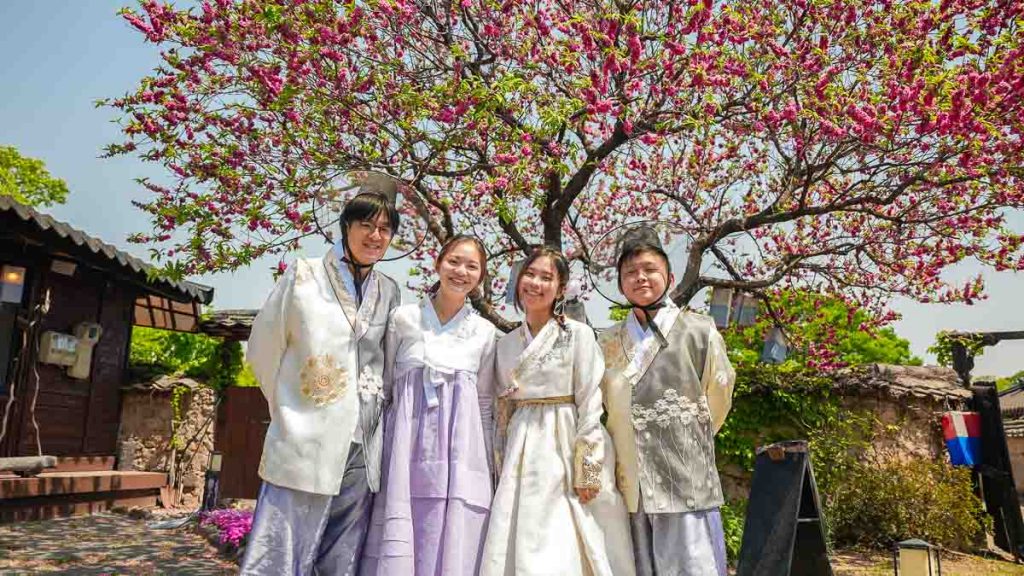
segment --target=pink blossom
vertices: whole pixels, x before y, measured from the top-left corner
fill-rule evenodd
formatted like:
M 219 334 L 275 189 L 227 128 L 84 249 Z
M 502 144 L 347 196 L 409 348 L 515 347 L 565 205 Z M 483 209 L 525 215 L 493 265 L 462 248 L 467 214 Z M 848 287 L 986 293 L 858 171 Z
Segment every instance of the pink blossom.
M 228 270 L 263 254 L 286 254 L 297 236 L 313 230 L 308 212 L 315 191 L 327 189 L 339 167 L 365 162 L 424 177 L 425 196 L 429 228 L 479 231 L 495 254 L 508 254 L 519 239 L 559 243 L 566 252 L 575 252 L 627 218 L 673 217 L 708 231 L 775 209 L 778 182 L 801 179 L 812 155 L 815 175 L 801 197 L 818 211 L 800 218 L 760 224 L 743 234 L 726 234 L 717 242 L 749 279 L 773 278 L 774 264 L 794 255 L 825 254 L 785 273 L 781 284 L 841 295 L 877 311 L 891 295 L 940 301 L 982 298 L 981 287 L 949 285 L 942 271 L 968 257 L 1000 269 L 1024 270 L 1024 249 L 998 217 L 1003 207 L 1024 205 L 1024 193 L 1008 167 L 1024 163 L 1019 110 L 1024 101 L 1024 53 L 1009 31 L 1020 14 L 972 2 L 910 3 L 890 11 L 886 3 L 805 3 L 806 18 L 794 18 L 792 2 L 722 3 L 694 0 L 671 5 L 658 0 L 616 16 L 591 3 L 457 2 L 451 14 L 429 13 L 423 4 L 402 0 L 321 13 L 300 2 L 273 2 L 279 22 L 269 23 L 264 2 L 200 0 L 192 10 L 146 0 L 124 22 L 162 52 L 162 64 L 127 93 L 110 100 L 124 127 L 110 154 L 131 154 L 160 165 L 171 186 L 143 185 L 148 197 L 138 205 L 151 218 L 150 230 L 132 240 L 152 244 L 186 271 Z M 494 193 L 516 206 L 516 239 L 499 216 Z M 676 199 L 647 195 L 654 186 L 686 194 Z M 415 253 L 413 267 L 428 259 L 432 245 Z M 693 266 L 706 271 L 707 253 L 693 255 Z M 452 35 L 437 30 L 437 18 L 453 23 Z M 539 192 L 554 195 L 548 203 L 530 201 Z M 837 213 L 829 208 L 852 200 L 852 209 Z M 913 48 L 923 46 L 930 57 L 915 58 Z M 822 351 L 822 366 L 837 362 Z M 942 223 L 932 230 L 918 222 Z
M 200 526 L 212 526 L 217 529 L 221 543 L 239 546 L 252 529 L 253 513 L 247 510 L 219 509 L 200 514 Z M 284 272 L 284 267 L 279 264 L 279 272 Z

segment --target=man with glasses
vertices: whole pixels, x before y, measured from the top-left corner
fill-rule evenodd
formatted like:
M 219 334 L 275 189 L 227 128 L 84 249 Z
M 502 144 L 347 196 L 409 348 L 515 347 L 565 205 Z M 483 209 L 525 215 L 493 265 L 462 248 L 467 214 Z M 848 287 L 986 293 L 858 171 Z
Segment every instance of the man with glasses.
M 395 207 L 395 188 L 377 182 L 374 190 L 362 192 L 347 202 L 341 214 L 341 239 L 323 259 L 300 259 L 285 272 L 254 321 L 246 354 L 268 403 L 271 419 L 258 472 L 263 480 L 241 570 L 241 574 L 355 575 L 368 526 L 373 495 L 379 488 L 381 467 L 384 351 L 383 347 L 389 311 L 401 303 L 397 282 L 372 268 L 383 256 L 399 227 L 399 215 Z

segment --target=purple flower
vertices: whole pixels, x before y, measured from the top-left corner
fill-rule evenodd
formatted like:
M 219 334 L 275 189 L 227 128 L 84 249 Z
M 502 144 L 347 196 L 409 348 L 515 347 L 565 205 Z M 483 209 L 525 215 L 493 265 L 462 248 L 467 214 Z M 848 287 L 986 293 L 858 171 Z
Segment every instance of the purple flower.
M 239 546 L 252 528 L 253 514 L 250 510 L 218 509 L 201 514 L 200 526 L 213 526 L 217 529 L 221 543 Z

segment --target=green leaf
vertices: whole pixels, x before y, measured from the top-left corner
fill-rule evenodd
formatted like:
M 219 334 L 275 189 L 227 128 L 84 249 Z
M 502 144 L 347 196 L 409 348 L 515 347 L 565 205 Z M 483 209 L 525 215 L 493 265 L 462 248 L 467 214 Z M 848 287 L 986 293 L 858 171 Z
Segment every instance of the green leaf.
M 32 206 L 47 206 L 65 203 L 69 190 L 64 180 L 52 176 L 47 170 L 43 161 L 21 155 L 17 149 L 11 146 L 0 146 L 0 195 L 13 197 L 18 202 Z

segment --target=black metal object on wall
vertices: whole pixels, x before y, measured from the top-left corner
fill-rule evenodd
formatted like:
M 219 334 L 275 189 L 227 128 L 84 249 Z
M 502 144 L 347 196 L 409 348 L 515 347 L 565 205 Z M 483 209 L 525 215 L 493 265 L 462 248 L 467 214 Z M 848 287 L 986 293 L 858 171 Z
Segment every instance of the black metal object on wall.
M 982 453 L 981 465 L 976 469 L 986 510 L 993 519 L 994 541 L 997 546 L 1013 554 L 1019 560 L 1024 558 L 1024 522 L 1013 476 L 1009 452 L 1002 420 L 998 393 L 994 384 L 979 384 L 971 387 L 974 395 L 972 401 L 973 409 L 981 415 Z
M 974 471 L 974 478 L 985 504 L 986 511 L 993 518 L 994 541 L 997 546 L 1013 554 L 1019 560 L 1024 560 L 1024 520 L 1015 486 L 1000 406 L 998 392 L 993 384 L 972 385 L 971 373 L 975 364 L 973 346 L 990 347 L 1003 341 L 1024 340 L 1024 331 L 1004 331 L 1000 332 L 963 332 L 950 334 L 952 364 L 964 386 L 973 390 L 972 409 L 980 414 L 982 423 L 982 463 Z

